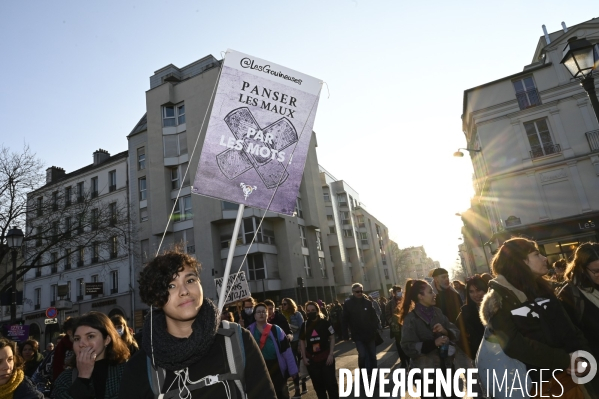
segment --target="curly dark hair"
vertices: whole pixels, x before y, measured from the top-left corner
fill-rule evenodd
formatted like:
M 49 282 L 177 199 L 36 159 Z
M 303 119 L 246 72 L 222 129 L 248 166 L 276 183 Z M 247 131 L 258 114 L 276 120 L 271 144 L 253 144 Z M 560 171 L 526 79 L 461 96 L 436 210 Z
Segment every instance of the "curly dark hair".
M 0 349 L 4 348 L 5 347 L 10 347 L 12 351 L 14 360 L 14 365 L 13 372 L 18 369 L 23 369 L 24 364 L 24 360 L 20 355 L 17 350 L 17 346 L 16 342 L 9 340 L 5 338 L 0 338 Z
M 124 341 L 120 337 L 108 316 L 100 312 L 92 311 L 83 315 L 77 319 L 77 322 L 73 329 L 73 334 L 75 335 L 78 328 L 82 326 L 87 326 L 97 330 L 102 334 L 103 340 L 110 335 L 111 341 L 107 346 L 105 350 L 105 357 L 108 361 L 109 364 L 114 365 L 126 362 L 130 356 L 130 352 Z M 72 356 L 69 366 L 76 367 L 76 356 Z
M 466 289 L 465 287 L 466 295 L 466 304 L 470 304 L 472 300 L 470 297 L 470 287 L 474 286 L 478 290 L 486 292 L 488 291 L 488 283 L 483 279 L 481 275 L 477 274 L 470 277 L 466 280 Z
M 160 308 L 164 306 L 167 302 L 169 297 L 168 286 L 170 282 L 174 280 L 179 272 L 183 271 L 184 267 L 188 266 L 195 270 L 200 276 L 201 265 L 195 258 L 187 254 L 177 248 L 167 251 L 150 261 L 141 272 L 138 280 L 140 296 L 143 302 L 148 305 Z
M 534 274 L 525 262 L 529 254 L 539 250 L 536 242 L 525 238 L 512 238 L 504 242 L 492 260 L 492 270 L 495 275 L 502 275 L 516 288 L 524 293 L 529 301 L 539 297 L 549 297 L 554 296 L 553 289 L 547 280 Z

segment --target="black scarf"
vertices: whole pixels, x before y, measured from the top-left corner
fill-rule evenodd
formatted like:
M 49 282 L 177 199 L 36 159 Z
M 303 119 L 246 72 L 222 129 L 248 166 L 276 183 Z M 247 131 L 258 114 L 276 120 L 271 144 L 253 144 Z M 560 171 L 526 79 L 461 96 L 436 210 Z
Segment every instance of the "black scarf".
M 172 371 L 180 370 L 195 364 L 207 354 L 213 344 L 218 327 L 218 314 L 215 304 L 205 297 L 203 303 L 192 325 L 192 335 L 187 338 L 177 338 L 168 333 L 166 323 L 166 317 L 163 311 L 159 309 L 155 309 L 152 314 L 147 316 L 144 323 L 142 346 L 146 353 L 155 364 L 162 368 Z

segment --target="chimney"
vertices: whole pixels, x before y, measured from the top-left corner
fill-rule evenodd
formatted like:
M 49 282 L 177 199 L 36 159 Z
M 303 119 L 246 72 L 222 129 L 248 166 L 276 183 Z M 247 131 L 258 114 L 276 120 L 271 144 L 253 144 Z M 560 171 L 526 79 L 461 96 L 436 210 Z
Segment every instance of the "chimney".
M 98 165 L 110 158 L 110 155 L 106 150 L 100 149 L 93 153 L 93 166 Z
M 47 168 L 46 173 L 46 184 L 49 184 L 55 182 L 65 175 L 65 170 L 62 168 L 54 166 Z

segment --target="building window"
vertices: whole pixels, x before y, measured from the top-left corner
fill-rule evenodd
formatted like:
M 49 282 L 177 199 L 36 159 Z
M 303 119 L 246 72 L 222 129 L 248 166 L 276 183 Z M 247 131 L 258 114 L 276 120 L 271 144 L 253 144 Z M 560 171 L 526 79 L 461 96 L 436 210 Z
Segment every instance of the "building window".
M 381 254 L 382 264 L 385 265 L 387 264 L 386 256 L 385 254 Z
M 59 231 L 60 233 L 59 225 L 59 221 L 57 220 L 55 221 L 53 221 L 51 225 L 51 239 L 53 242 L 57 242 L 59 238 Z
M 299 230 L 301 243 L 302 247 L 308 248 L 306 236 L 305 227 L 301 225 L 299 225 Z
M 368 245 L 368 240 L 367 233 L 365 232 L 360 232 L 359 235 L 361 242 L 362 245 Z
M 66 250 L 65 248 L 65 265 L 64 269 L 67 270 L 71 269 L 72 259 L 72 250 L 71 248 L 67 248 Z
M 94 198 L 98 196 L 98 177 L 95 177 L 91 178 L 91 197 Z
M 348 211 L 341 211 L 340 213 L 341 223 L 345 225 L 351 225 L 350 214 Z
M 175 135 L 169 135 L 163 136 L 164 148 L 164 157 L 166 158 L 177 157 L 184 154 L 187 154 L 187 143 L 186 132 Z
M 323 193 L 323 197 L 325 202 L 329 202 L 330 200 L 330 195 L 328 191 L 324 191 Z
M 365 228 L 364 216 L 362 215 L 358 215 L 357 217 L 358 227 L 361 228 Z
M 147 207 L 145 207 L 140 209 L 140 222 L 144 222 L 148 220 L 148 212 Z
M 368 281 L 367 276 L 365 269 L 365 267 L 360 268 L 362 269 L 363 279 L 364 281 Z
M 352 229 L 343 229 L 343 236 L 346 237 L 353 237 L 353 233 Z
M 118 253 L 118 241 L 116 236 L 114 236 L 110 238 L 110 250 L 111 248 L 110 257 L 112 258 L 116 258 Z
M 384 270 L 383 268 L 385 279 L 388 280 L 390 279 L 389 270 L 385 268 Z
M 138 170 L 144 170 L 145 168 L 146 156 L 145 151 L 145 147 L 142 147 L 137 149 L 137 162 Z
M 315 231 L 316 235 L 316 246 L 318 251 L 322 251 L 322 242 L 321 231 L 319 230 L 317 230 Z
M 179 189 L 179 180 L 180 182 L 179 175 L 179 167 L 175 167 L 171 169 L 170 170 L 171 186 L 171 190 L 175 190 Z
M 325 258 L 319 257 L 319 264 L 321 272 L 321 274 L 323 278 L 327 278 L 327 272 L 326 267 Z
M 91 278 L 91 282 L 99 282 L 99 275 L 92 275 Z
M 381 230 L 379 225 L 375 224 L 376 234 L 377 232 L 377 237 L 380 237 L 381 235 Z
M 304 269 L 307 277 L 312 277 L 312 273 L 310 259 L 308 255 L 303 255 L 304 263 Z
M 82 212 L 77 215 L 77 224 L 78 222 L 77 228 L 77 232 L 78 234 L 82 234 L 84 231 L 83 225 L 84 223 L 85 218 L 85 214 L 86 213 Z
M 193 219 L 193 213 L 192 206 L 191 195 L 180 197 L 177 201 L 177 203 L 174 209 L 173 216 L 173 221 L 175 222 Z
M 72 195 L 72 189 L 69 185 L 69 187 L 65 187 L 65 207 L 71 205 Z
M 36 201 L 36 212 L 37 216 L 42 216 L 43 214 L 43 197 L 38 197 Z
M 180 104 L 173 106 L 163 106 L 163 127 L 175 126 L 180 125 L 186 123 L 185 116 L 185 104 Z
M 266 269 L 263 254 L 257 253 L 259 254 L 248 255 L 247 259 L 249 274 L 249 280 L 259 280 L 266 279 Z
M 141 177 L 143 178 L 140 178 L 138 182 L 139 182 L 138 187 L 139 185 L 139 201 L 147 200 L 146 199 L 147 190 L 146 183 L 146 177 Z
M 522 79 L 513 81 L 513 85 L 516 92 L 516 96 L 520 109 L 522 110 L 527 108 L 536 106 L 541 104 L 540 97 L 538 92 L 536 88 L 532 77 L 527 77 Z
M 83 203 L 84 195 L 84 182 L 78 182 L 76 188 L 77 186 L 77 193 L 76 191 L 77 198 L 77 202 L 81 203 L 82 201 Z
M 303 218 L 303 214 L 301 198 L 297 197 L 299 198 L 296 198 L 296 202 L 295 213 L 297 217 L 302 218 Z
M 76 291 L 77 299 L 78 301 L 83 299 L 84 291 L 84 279 L 81 278 L 76 280 L 76 284 L 77 286 Z
M 327 219 L 327 221 L 334 221 L 334 219 L 333 215 L 326 215 Z
M 337 197 L 338 205 L 341 206 L 347 206 L 347 197 L 345 193 L 340 193 L 342 194 L 338 194 Z
M 116 190 L 116 183 L 117 185 L 116 178 L 116 170 L 112 170 L 114 171 L 109 171 L 108 175 L 109 187 L 109 192 L 112 192 Z
M 51 302 L 51 306 L 55 306 L 57 298 L 58 286 L 56 285 L 51 285 L 51 296 L 50 300 Z
M 54 211 L 58 210 L 58 191 L 57 193 L 56 191 L 52 193 L 52 210 Z
M 192 228 L 190 229 L 183 230 L 174 233 L 174 243 L 177 245 L 181 245 L 184 251 L 189 254 L 195 254 L 195 248 L 194 229 Z
M 91 210 L 91 230 L 94 231 L 98 229 L 98 221 L 99 223 L 98 217 L 99 213 L 97 208 L 95 208 Z
M 35 246 L 37 247 L 41 247 L 42 245 L 42 231 L 41 227 L 36 227 L 35 230 Z
M 53 252 L 49 255 L 51 255 L 51 273 L 57 273 L 58 254 L 57 252 Z
M 329 226 L 329 234 L 336 234 L 336 230 L 334 226 Z
M 92 258 L 91 262 L 94 263 L 98 263 L 99 259 L 99 250 L 100 248 L 99 243 L 92 243 Z
M 109 204 L 109 216 L 110 224 L 111 226 L 115 226 L 117 222 L 117 215 L 116 202 L 113 202 Z
M 78 249 L 78 257 L 77 266 L 80 267 L 84 265 L 85 255 L 85 248 L 84 246 L 80 246 Z
M 542 156 L 561 152 L 560 145 L 553 143 L 546 118 L 540 119 L 524 123 L 524 126 L 531 149 L 530 153 L 532 158 L 540 157 Z
M 66 299 L 70 300 L 71 298 L 71 281 L 68 281 L 67 284 L 67 292 Z
M 111 286 L 111 294 L 119 293 L 118 292 L 118 270 L 115 270 L 110 272 Z
M 34 291 L 34 300 L 35 310 L 40 309 L 41 305 L 41 288 L 36 288 Z

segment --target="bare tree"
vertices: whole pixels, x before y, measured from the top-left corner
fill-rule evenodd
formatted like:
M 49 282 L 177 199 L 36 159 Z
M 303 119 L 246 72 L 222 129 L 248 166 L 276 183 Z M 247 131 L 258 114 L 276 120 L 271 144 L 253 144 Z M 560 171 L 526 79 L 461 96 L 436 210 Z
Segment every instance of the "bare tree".
M 128 204 L 124 200 L 106 199 L 91 192 L 75 193 L 67 186 L 58 182 L 47 187 L 42 186 L 45 177 L 39 172 L 35 172 L 35 168 L 41 171 L 42 165 L 26 147 L 22 155 L 12 154 L 7 150 L 2 153 L 7 160 L 1 173 L 5 171 L 22 170 L 20 174 L 13 172 L 10 179 L 4 176 L 0 178 L 8 184 L 6 199 L 2 198 L 2 207 L 8 210 L 0 226 L 3 236 L 14 223 L 24 227 L 24 242 L 21 262 L 17 267 L 17 279 L 21 278 L 30 270 L 34 268 L 41 273 L 41 267 L 50 266 L 56 273 L 60 264 L 63 270 L 73 267 L 82 266 L 82 261 L 91 250 L 92 263 L 128 254 L 129 226 Z M 8 291 L 11 287 L 9 275 L 0 276 L 0 285 L 5 284 L 0 292 Z M 0 261 L 10 251 L 3 246 L 0 253 Z M 29 185 L 19 182 L 29 179 Z

